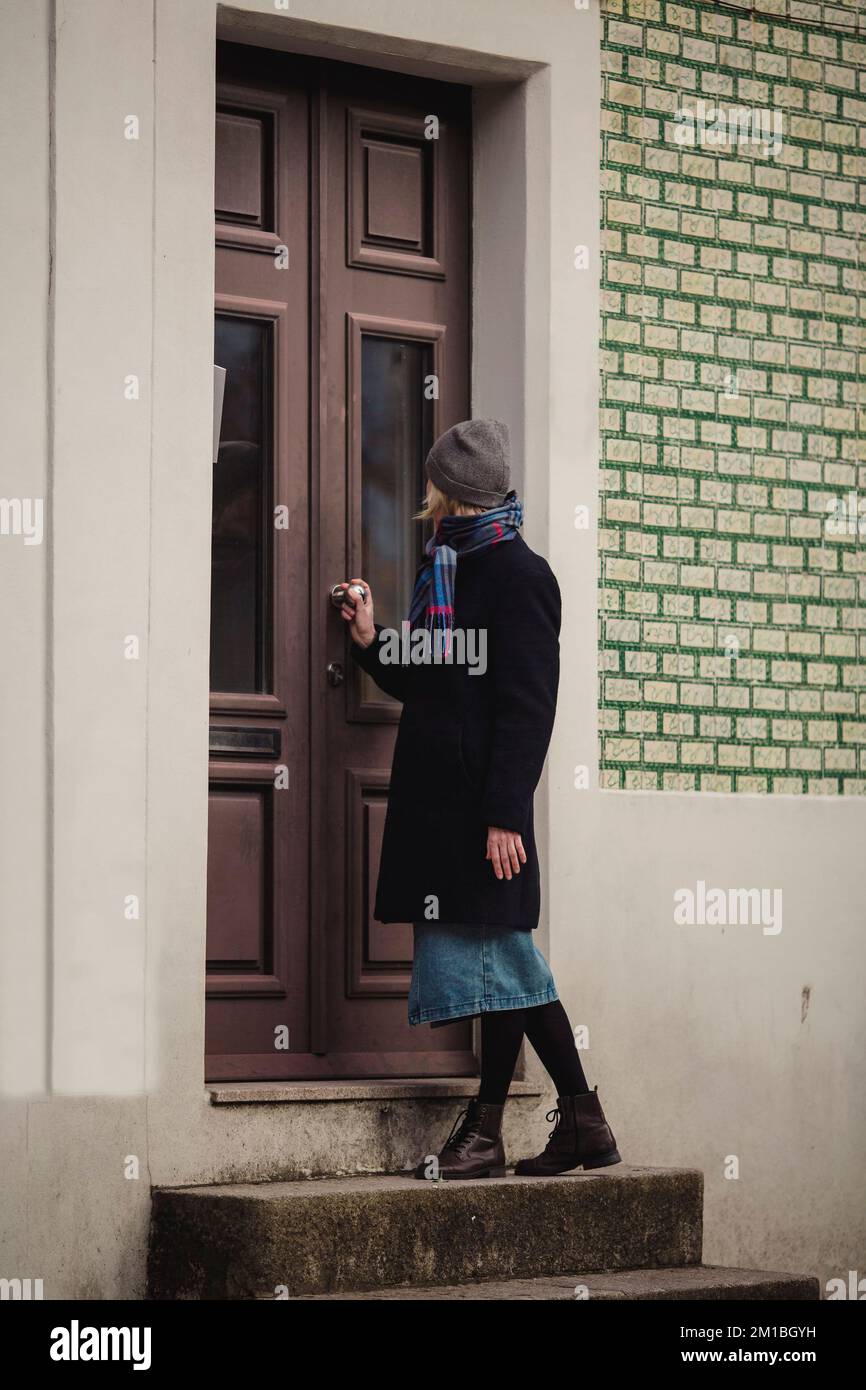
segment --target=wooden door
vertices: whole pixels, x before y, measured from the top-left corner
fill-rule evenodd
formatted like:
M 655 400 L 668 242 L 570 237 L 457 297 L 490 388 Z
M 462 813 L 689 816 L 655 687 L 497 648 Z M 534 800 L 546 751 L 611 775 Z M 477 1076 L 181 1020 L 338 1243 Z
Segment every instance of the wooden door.
M 405 1011 L 411 968 L 411 925 L 380 925 L 371 916 L 398 708 L 348 658 L 348 633 L 327 598 L 334 582 L 364 572 L 375 589 L 378 621 L 400 623 L 425 536 L 411 518 L 423 490 L 423 459 L 436 433 L 469 414 L 469 93 L 464 88 L 223 44 L 219 47 L 216 182 L 216 362 L 228 370 L 221 445 L 214 471 L 206 1075 L 210 1080 L 470 1075 L 478 1071 L 469 1023 L 409 1029 Z

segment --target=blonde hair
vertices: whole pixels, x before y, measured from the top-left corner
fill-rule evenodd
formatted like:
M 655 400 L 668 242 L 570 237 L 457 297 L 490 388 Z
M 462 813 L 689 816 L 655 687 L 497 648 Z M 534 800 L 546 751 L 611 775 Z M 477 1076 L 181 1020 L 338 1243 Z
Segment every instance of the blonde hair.
M 482 514 L 487 509 L 483 507 L 469 504 L 448 495 L 439 489 L 432 481 L 428 480 L 424 504 L 421 509 L 415 514 L 413 519 L 424 521 L 431 520 L 439 513 L 450 516 Z

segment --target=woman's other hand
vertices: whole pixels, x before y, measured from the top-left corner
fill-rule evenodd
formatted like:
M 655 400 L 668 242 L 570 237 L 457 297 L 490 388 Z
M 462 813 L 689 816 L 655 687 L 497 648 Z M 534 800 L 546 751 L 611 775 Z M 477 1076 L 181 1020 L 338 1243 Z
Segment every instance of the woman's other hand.
M 527 859 L 520 834 L 493 826 L 488 829 L 486 858 L 491 860 L 496 878 L 509 880 L 520 872 L 520 863 L 526 864 Z
M 339 611 L 344 621 L 348 622 L 351 636 L 358 645 L 366 648 L 373 642 L 375 634 L 372 591 L 366 580 L 359 578 L 355 578 L 344 582 L 345 598 L 342 606 Z M 363 585 L 366 590 L 366 598 L 362 601 L 359 595 L 350 590 L 351 585 Z

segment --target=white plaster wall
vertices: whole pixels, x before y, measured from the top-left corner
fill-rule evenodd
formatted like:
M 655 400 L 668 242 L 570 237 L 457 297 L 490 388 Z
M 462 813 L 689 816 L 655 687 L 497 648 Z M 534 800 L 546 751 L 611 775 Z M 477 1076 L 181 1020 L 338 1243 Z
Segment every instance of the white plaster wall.
M 0 536 L 0 954 L 0 1166 L 6 1179 L 0 1187 L 0 1264 L 23 1277 L 39 1277 L 28 1264 L 27 1219 L 30 1194 L 28 1175 L 28 1102 L 20 1098 L 44 1089 L 47 1063 L 46 943 L 47 819 L 47 589 L 50 558 L 50 523 L 45 516 L 42 545 L 25 546 L 21 536 Z M 15 64 L 4 63 L 0 92 L 0 168 L 7 192 L 0 227 L 0 255 L 4 269 L 4 324 L 0 345 L 4 435 L 0 457 L 0 497 L 47 499 L 49 455 L 48 397 L 49 169 L 49 10 L 45 2 L 0 7 L 0 54 L 16 53 Z
M 552 816 L 552 963 L 574 1023 L 589 1026 L 590 1048 L 583 1058 L 589 1081 L 599 1092 L 627 1162 L 701 1167 L 705 1175 L 705 1261 L 715 1263 L 814 1272 L 824 1280 L 864 1267 L 866 1198 L 863 1164 L 866 1105 L 857 1077 L 866 1042 L 863 1002 L 866 991 L 860 858 L 866 808 L 862 804 L 761 797 L 570 791 L 566 772 L 553 796 L 568 813 Z M 782 931 L 772 936 L 757 925 L 676 925 L 673 894 L 700 879 L 713 888 L 782 888 Z M 738 1177 L 728 1177 L 730 1155 L 739 1161 Z
M 5 66 L 0 91 L 0 160 L 6 191 L 0 229 L 0 253 L 4 270 L 4 326 L 0 341 L 4 435 L 0 452 L 0 498 L 43 500 L 43 538 L 41 544 L 26 544 L 23 535 L 0 535 L 0 780 L 0 919 L 6 927 L 0 934 L 0 1088 L 3 1096 L 38 1091 L 44 1084 L 46 1063 L 45 948 L 47 821 L 46 778 L 47 749 L 47 591 L 51 533 L 47 509 L 49 458 L 48 366 L 49 200 L 49 32 L 47 3 L 0 7 L 0 53 L 16 52 L 18 61 Z
M 148 665 L 148 553 L 152 417 L 153 169 L 153 25 L 151 9 L 135 0 L 58 0 L 56 34 L 56 211 L 54 301 L 54 394 L 52 653 L 54 679 L 53 852 L 53 1092 L 132 1095 L 143 1090 L 142 1035 L 144 1025 L 146 692 Z M 140 123 L 138 138 L 126 138 L 125 128 L 132 118 Z M 133 895 L 139 904 L 137 920 L 125 903 Z
M 227 1178 L 408 1162 L 426 1125 L 449 1123 L 454 1103 L 210 1107 L 203 1083 L 212 296 L 213 52 L 217 14 L 213 0 L 59 0 L 53 27 L 48 4 L 2 6 L 17 87 L 1 149 L 17 185 L 27 237 L 10 237 L 20 345 L 4 361 L 28 488 L 50 490 L 50 545 L 9 559 L 20 603 L 0 599 L 14 680 L 1 697 L 24 724 L 21 738 L 2 734 L 15 776 L 2 787 L 6 959 L 22 965 L 21 1006 L 0 1035 L 9 1205 L 3 1274 L 46 1278 L 46 1296 L 139 1296 L 143 1289 L 148 1185 Z M 317 52 L 338 41 L 359 60 L 459 77 L 473 65 L 487 86 L 522 68 L 528 85 L 503 103 L 503 119 L 526 140 L 513 168 L 479 165 L 506 221 L 477 231 L 486 257 L 476 274 L 474 408 L 507 416 L 520 450 L 531 544 L 549 553 L 565 594 L 562 689 L 547 786 L 550 956 L 573 1021 L 591 1026 L 589 1067 L 631 1162 L 699 1163 L 708 1171 L 708 1257 L 832 1273 L 855 1259 L 854 1233 L 863 1205 L 856 1146 L 862 1131 L 851 1002 L 864 961 L 854 923 L 860 877 L 854 847 L 861 805 L 601 793 L 596 790 L 596 561 L 594 533 L 573 530 L 574 505 L 596 506 L 598 457 L 598 16 L 559 0 L 391 5 L 382 0 L 293 1 L 288 17 L 263 0 L 221 13 L 237 35 Z M 756 873 L 785 886 L 791 921 L 778 939 L 684 936 L 669 924 L 671 888 L 704 875 L 750 884 Z M 509 1135 L 515 1154 L 546 1133 L 543 1102 L 512 1101 Z M 55 40 L 56 175 L 51 210 L 46 145 L 50 100 L 49 27 Z M 743 1177 L 724 1186 L 717 1176 L 723 1154 L 739 1153 Z M 487 125 L 503 92 L 480 93 L 476 108 Z M 126 920 L 122 903 L 131 892 L 141 896 L 141 919 Z M 123 141 L 126 115 L 141 116 L 140 141 Z M 124 661 L 123 639 L 141 637 L 140 661 Z M 123 378 L 139 375 L 140 400 L 123 400 Z M 573 789 L 574 765 L 589 767 L 591 790 Z M 814 989 L 806 1023 L 798 1022 L 802 985 Z M 589 248 L 589 270 L 573 268 L 577 244 Z M 56 272 L 49 301 L 47 263 L 53 244 Z M 45 798 L 43 725 L 51 758 Z M 30 1071 L 14 1064 L 15 1047 L 33 1060 Z

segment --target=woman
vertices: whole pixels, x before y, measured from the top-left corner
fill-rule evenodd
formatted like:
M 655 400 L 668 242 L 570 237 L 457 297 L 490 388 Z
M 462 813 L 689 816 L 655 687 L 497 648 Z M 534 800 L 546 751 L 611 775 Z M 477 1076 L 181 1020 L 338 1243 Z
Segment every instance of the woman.
M 540 916 L 540 875 L 533 829 L 533 795 L 542 770 L 554 721 L 559 671 L 560 592 L 551 568 L 521 538 L 522 505 L 509 486 L 508 432 L 497 420 L 472 420 L 456 424 L 437 440 L 426 459 L 427 497 L 420 519 L 433 519 L 435 530 L 416 578 L 408 619 L 399 635 L 374 623 L 372 594 L 362 578 L 346 584 L 342 616 L 350 624 L 353 657 L 383 690 L 404 703 L 394 755 L 375 906 L 377 921 L 413 923 L 414 953 L 408 1022 L 437 1025 L 481 1016 L 482 1061 L 479 1094 L 462 1114 L 434 1163 L 418 1163 L 416 1177 L 469 1178 L 504 1175 L 503 1110 L 522 1039 L 526 1035 L 553 1079 L 558 1093 L 554 1129 L 542 1154 L 516 1164 L 517 1173 L 542 1176 L 621 1161 L 596 1093 L 587 1086 L 573 1032 L 550 971 L 531 936 Z M 365 597 L 348 585 L 364 585 Z

